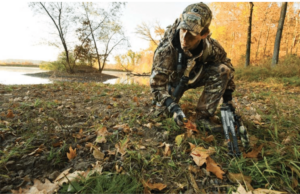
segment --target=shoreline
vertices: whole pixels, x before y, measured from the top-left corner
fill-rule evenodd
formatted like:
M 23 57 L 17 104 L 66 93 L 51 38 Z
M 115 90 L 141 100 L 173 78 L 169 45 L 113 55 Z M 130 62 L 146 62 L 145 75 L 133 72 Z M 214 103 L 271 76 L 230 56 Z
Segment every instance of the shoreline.
M 118 76 L 114 76 L 112 75 L 95 72 L 78 72 L 71 74 L 70 74 L 63 72 L 49 71 L 49 72 L 29 73 L 23 75 L 34 77 L 44 78 L 48 78 L 52 81 L 59 81 L 78 82 L 102 82 L 102 83 L 110 79 L 119 78 Z

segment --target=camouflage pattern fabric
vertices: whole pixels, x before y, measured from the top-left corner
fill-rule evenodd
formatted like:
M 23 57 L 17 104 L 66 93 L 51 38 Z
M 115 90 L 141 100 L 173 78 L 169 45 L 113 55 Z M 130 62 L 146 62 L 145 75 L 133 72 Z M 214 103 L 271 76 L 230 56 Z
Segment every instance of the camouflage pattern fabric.
M 179 24 L 178 28 L 183 28 L 194 32 L 198 34 L 200 34 L 204 27 L 209 27 L 212 17 L 212 13 L 208 6 L 206 4 L 202 3 L 198 3 L 196 4 L 192 4 L 190 5 L 186 8 L 185 9 L 181 15 L 180 18 L 181 23 Z
M 213 116 L 219 102 L 226 89 L 235 90 L 235 85 L 233 81 L 233 75 L 234 69 L 231 63 L 231 60 L 227 58 L 227 54 L 221 45 L 209 35 L 207 38 L 202 40 L 200 44 L 202 48 L 203 52 L 202 56 L 197 59 L 195 67 L 191 72 L 189 78 L 192 79 L 203 64 L 203 68 L 202 72 L 198 78 L 193 84 L 189 85 L 185 88 L 185 91 L 189 89 L 204 86 L 204 90 L 198 102 L 196 111 L 200 118 L 202 117 Z M 168 27 L 165 33 L 164 37 L 161 41 L 154 54 L 152 69 L 152 73 L 150 77 L 150 81 L 151 91 L 154 96 L 154 100 L 156 101 L 156 114 L 160 114 L 161 112 L 166 111 L 166 107 L 164 105 L 166 99 L 170 97 L 172 93 L 178 84 L 184 70 L 181 72 L 177 72 L 176 68 L 178 57 L 178 49 L 181 45 L 175 44 L 178 37 L 179 32 L 177 29 L 181 21 L 177 19 L 172 26 Z M 185 57 L 188 57 L 192 53 L 185 53 L 184 51 Z

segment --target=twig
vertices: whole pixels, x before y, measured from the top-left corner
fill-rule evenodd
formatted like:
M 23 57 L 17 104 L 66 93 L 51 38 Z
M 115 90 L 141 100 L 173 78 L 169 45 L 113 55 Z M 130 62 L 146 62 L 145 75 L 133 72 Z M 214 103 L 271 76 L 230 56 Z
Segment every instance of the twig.
M 72 186 L 76 191 L 77 193 L 78 191 L 77 190 L 68 178 L 63 172 L 63 174 L 64 176 Z

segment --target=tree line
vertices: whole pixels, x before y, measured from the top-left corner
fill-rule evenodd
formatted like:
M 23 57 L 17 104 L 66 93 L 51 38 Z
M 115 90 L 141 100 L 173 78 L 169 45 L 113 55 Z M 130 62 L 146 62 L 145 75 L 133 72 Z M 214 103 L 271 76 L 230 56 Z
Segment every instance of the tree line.
M 78 3 L 58 2 L 34 2 L 29 4 L 34 13 L 41 16 L 45 16 L 49 19 L 52 30 L 51 32 L 56 35 L 56 40 L 52 41 L 48 40 L 48 44 L 59 48 L 63 48 L 64 52 L 59 56 L 62 60 L 61 61 L 66 71 L 70 73 L 74 73 L 74 69 L 77 64 L 90 64 L 97 63 L 100 73 L 102 72 L 107 62 L 108 57 L 117 46 L 127 43 L 127 38 L 124 34 L 120 20 L 121 13 L 126 3 L 118 2 L 107 3 L 85 2 Z
M 232 61 L 234 65 L 242 65 L 246 66 L 253 65 L 258 65 L 263 61 L 267 59 L 272 59 L 270 66 L 275 66 L 278 62 L 278 58 L 286 56 L 291 54 L 295 55 L 299 55 L 300 32 L 299 19 L 299 7 L 300 3 L 292 2 L 287 3 L 269 2 L 213 2 L 215 3 L 208 3 L 213 13 L 213 19 L 210 28 L 213 38 L 218 40 L 224 48 L 228 56 Z M 164 33 L 164 29 L 158 24 L 160 23 L 156 21 L 149 24 L 144 22 L 136 27 L 136 33 L 142 38 L 149 41 L 149 48 L 135 53 L 135 56 L 140 56 L 137 63 L 135 63 L 137 71 L 150 72 L 152 62 L 145 64 L 143 62 L 152 60 L 154 51 Z M 127 60 L 116 60 L 119 65 L 125 63 L 132 65 L 128 53 L 116 56 Z

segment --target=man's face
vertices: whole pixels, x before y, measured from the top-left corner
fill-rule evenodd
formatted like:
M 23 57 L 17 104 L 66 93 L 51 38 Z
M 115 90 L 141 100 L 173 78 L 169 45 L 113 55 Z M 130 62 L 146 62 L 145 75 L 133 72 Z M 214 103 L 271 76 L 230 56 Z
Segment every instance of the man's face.
M 204 35 L 202 37 L 200 34 L 196 34 L 185 29 L 180 29 L 180 40 L 181 48 L 184 50 L 192 50 L 196 48 L 199 44 L 201 40 L 205 38 L 208 35 Z

